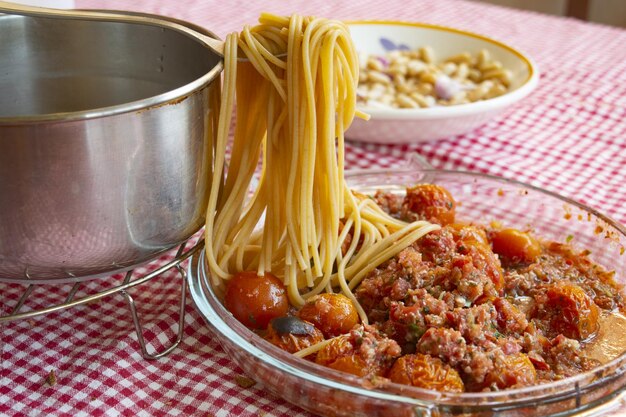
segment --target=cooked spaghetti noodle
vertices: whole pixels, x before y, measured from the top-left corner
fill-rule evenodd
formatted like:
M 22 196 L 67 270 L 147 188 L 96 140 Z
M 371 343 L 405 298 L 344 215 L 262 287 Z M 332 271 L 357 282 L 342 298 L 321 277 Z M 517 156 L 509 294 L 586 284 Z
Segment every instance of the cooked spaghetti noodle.
M 358 58 L 347 28 L 342 22 L 294 15 L 288 18 L 262 14 L 259 25 L 226 36 L 224 82 L 218 133 L 214 150 L 214 172 L 206 220 L 206 250 L 208 267 L 218 290 L 236 272 L 254 270 L 260 275 L 270 271 L 284 280 L 292 306 L 302 306 L 307 298 L 324 291 L 341 291 L 354 301 L 362 321 L 367 322 L 367 317 L 352 294 L 353 290 L 367 273 L 427 233 L 440 227 L 423 221 L 405 223 L 389 216 L 367 197 L 351 192 L 344 179 L 344 133 L 356 114 L 356 88 L 358 80 Z M 231 155 L 227 171 L 225 158 L 230 123 L 236 97 L 237 102 L 236 123 Z M 260 159 L 262 163 L 261 176 L 252 196 L 248 192 Z M 238 50 L 242 51 L 249 62 L 238 62 Z

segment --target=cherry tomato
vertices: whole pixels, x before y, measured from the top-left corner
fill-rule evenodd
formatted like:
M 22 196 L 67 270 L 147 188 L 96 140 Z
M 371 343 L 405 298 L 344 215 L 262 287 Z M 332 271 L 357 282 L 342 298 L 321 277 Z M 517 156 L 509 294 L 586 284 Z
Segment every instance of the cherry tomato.
M 493 251 L 502 257 L 506 262 L 534 262 L 541 253 L 541 248 L 538 242 L 529 234 L 516 229 L 509 228 L 496 230 L 490 233 Z
M 265 329 L 271 319 L 286 315 L 289 305 L 286 289 L 281 281 L 272 274 L 267 273 L 263 276 L 258 276 L 256 272 L 246 271 L 235 274 L 229 281 L 226 287 L 225 306 L 238 320 L 246 326 L 253 329 Z
M 360 376 L 373 375 L 384 376 L 394 361 L 401 353 L 401 349 L 395 341 L 387 338 L 376 330 L 368 326 L 353 329 L 350 333 L 333 338 L 317 354 L 316 363 L 338 370 Z
M 455 237 L 459 242 L 462 246 L 464 244 L 474 246 L 479 246 L 487 248 L 489 247 L 489 242 L 485 231 L 481 228 L 471 224 L 461 223 L 454 223 L 449 226 L 455 232 Z
M 266 340 L 286 351 L 293 353 L 311 346 L 324 340 L 322 332 L 310 323 L 293 316 L 285 316 L 272 319 L 269 323 L 265 337 Z M 306 359 L 315 359 L 309 357 Z
M 316 359 L 317 363 L 337 370 L 359 376 L 366 376 L 370 370 L 364 360 L 358 356 L 356 348 L 351 341 L 351 335 L 343 335 L 333 339 L 333 340 L 318 352 Z
M 351 342 L 350 335 L 343 335 L 333 339 L 319 351 L 316 360 L 317 363 L 325 366 L 328 366 L 338 358 L 344 356 L 353 354 L 355 348 Z
M 396 360 L 389 373 L 388 377 L 392 382 L 409 385 L 432 390 L 452 392 L 464 392 L 464 384 L 459 374 L 455 369 L 444 363 L 440 359 L 427 355 L 418 353 L 403 356 Z
M 340 371 L 348 373 L 361 377 L 368 375 L 370 373 L 370 369 L 364 360 L 360 356 L 356 355 L 348 355 L 338 358 L 332 362 L 327 365 L 330 368 Z
M 494 369 L 485 376 L 484 383 L 482 384 L 483 388 L 492 387 L 496 387 L 499 389 L 506 389 L 512 387 L 528 386 L 536 383 L 536 371 L 531 361 L 527 355 L 523 353 L 518 353 L 505 356 L 502 361 L 497 363 Z
M 543 314 L 547 315 L 550 325 L 551 330 L 558 334 L 562 334 L 569 338 L 580 340 L 586 339 L 595 333 L 599 328 L 599 309 L 590 297 L 586 294 L 582 288 L 574 284 L 568 283 L 561 283 L 551 286 L 547 291 L 547 300 Z
M 419 184 L 415 186 L 407 189 L 406 196 L 403 203 L 403 213 L 413 213 L 417 214 L 418 218 L 443 225 L 449 224 L 454 222 L 456 204 L 450 192 L 444 188 L 440 186 L 432 184 Z
M 297 314 L 301 319 L 312 323 L 319 329 L 320 329 L 326 338 L 331 338 L 349 332 L 355 325 L 359 323 L 359 317 L 355 307 L 351 300 L 342 294 L 326 293 L 310 298 Z

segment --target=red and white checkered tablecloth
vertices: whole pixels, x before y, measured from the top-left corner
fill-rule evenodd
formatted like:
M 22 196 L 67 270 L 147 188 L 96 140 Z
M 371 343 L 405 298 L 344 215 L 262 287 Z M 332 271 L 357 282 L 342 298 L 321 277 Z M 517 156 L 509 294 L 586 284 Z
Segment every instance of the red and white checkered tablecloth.
M 116 1 L 77 0 L 76 7 L 125 9 L 167 15 L 197 23 L 224 37 L 227 32 L 238 30 L 244 23 L 254 23 L 262 10 L 280 14 L 300 13 L 344 19 L 380 19 L 413 20 L 458 27 L 500 39 L 530 54 L 539 65 L 541 77 L 538 89 L 532 95 L 496 119 L 469 134 L 417 145 L 376 145 L 353 143 L 347 144 L 347 168 L 394 167 L 402 163 L 408 153 L 419 152 L 437 167 L 478 171 L 513 178 L 555 191 L 595 207 L 626 224 L 626 30 L 458 0 L 363 0 L 356 2 L 333 0 L 249 1 L 183 0 L 177 1 L 155 0 Z M 307 412 L 268 393 L 259 385 L 244 389 L 236 382 L 241 370 L 223 352 L 188 299 L 184 338 L 179 348 L 167 357 L 153 362 L 141 359 L 139 345 L 124 299 L 118 294 L 93 303 L 31 319 L 1 324 L 0 415 L 15 416 L 154 416 L 309 416 Z M 179 293 L 177 281 L 164 277 L 132 289 L 151 347 L 169 342 L 176 328 Z M 20 291 L 17 285 L 0 284 L 0 313 L 6 314 Z M 47 305 L 61 289 L 39 288 L 33 307 Z M 45 383 L 51 369 L 56 373 L 56 384 Z M 165 263 L 165 256 L 146 267 L 151 270 Z M 89 284 L 93 288 L 107 285 L 103 280 Z

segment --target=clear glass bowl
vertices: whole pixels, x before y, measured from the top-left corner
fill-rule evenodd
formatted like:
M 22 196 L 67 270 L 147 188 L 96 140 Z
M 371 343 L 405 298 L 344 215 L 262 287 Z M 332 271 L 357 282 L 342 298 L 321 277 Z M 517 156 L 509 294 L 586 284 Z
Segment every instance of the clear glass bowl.
M 626 381 L 626 354 L 589 372 L 548 384 L 496 392 L 478 393 L 444 393 L 391 383 L 375 389 L 359 378 L 297 358 L 268 343 L 238 322 L 223 306 L 212 290 L 205 266 L 204 254 L 194 256 L 189 270 L 188 281 L 194 302 L 225 350 L 244 371 L 275 394 L 314 413 L 330 416 L 513 416 L 538 416 L 604 412 L 614 413 L 623 412 Z M 626 285 L 626 229 L 595 210 L 571 200 L 526 184 L 482 174 L 428 169 L 413 166 L 405 169 L 390 171 L 365 171 L 349 173 L 346 177 L 351 187 L 365 193 L 373 193 L 380 189 L 403 194 L 406 186 L 422 182 L 435 183 L 446 187 L 459 203 L 457 219 L 485 223 L 496 219 L 508 227 L 531 228 L 539 235 L 552 240 L 564 242 L 573 238 L 572 243 L 581 249 L 589 249 L 594 260 L 609 269 L 615 270 L 618 282 Z

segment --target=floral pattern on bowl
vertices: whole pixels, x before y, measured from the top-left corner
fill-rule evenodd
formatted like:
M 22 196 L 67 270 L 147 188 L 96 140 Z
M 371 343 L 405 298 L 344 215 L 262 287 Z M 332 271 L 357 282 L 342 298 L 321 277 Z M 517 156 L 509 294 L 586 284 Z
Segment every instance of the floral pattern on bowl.
M 384 37 L 380 37 L 379 41 L 382 46 L 386 51 L 403 50 L 407 51 L 411 49 L 405 44 L 400 43 L 395 45 L 394 41 Z

